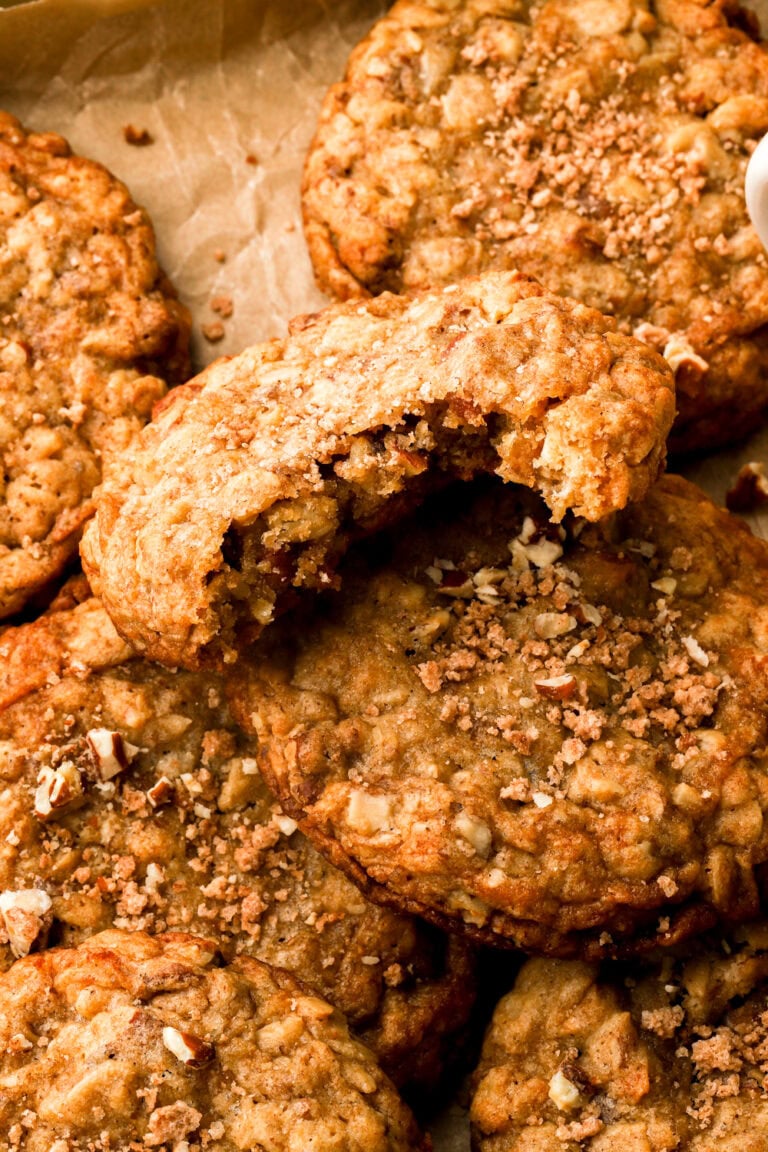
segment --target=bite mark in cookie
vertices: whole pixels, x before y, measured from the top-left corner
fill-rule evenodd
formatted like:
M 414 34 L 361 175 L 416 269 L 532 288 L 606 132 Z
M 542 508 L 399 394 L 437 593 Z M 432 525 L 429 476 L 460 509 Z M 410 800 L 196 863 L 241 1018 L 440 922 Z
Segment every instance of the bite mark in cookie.
M 336 307 L 296 321 L 288 338 L 261 345 L 215 365 L 169 397 L 139 442 L 101 488 L 97 518 L 82 544 L 86 571 L 121 633 L 146 654 L 169 665 L 235 660 L 238 648 L 270 622 L 296 588 L 327 588 L 348 541 L 388 523 L 445 480 L 489 471 L 540 490 L 558 520 L 569 507 L 593 520 L 641 496 L 661 469 L 673 406 L 671 373 L 663 360 L 641 343 L 615 333 L 611 322 L 583 306 L 544 292 L 535 282 L 512 273 L 494 273 L 414 298 L 390 296 Z

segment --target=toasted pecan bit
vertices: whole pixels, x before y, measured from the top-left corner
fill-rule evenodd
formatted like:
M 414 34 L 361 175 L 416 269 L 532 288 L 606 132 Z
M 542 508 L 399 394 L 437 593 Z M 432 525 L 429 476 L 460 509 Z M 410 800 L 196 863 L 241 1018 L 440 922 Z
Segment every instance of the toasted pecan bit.
M 709 666 L 709 657 L 695 638 L 691 636 L 682 636 L 682 643 L 691 658 L 698 664 L 704 667 Z
M 163 775 L 147 790 L 146 794 L 150 804 L 154 808 L 158 808 L 164 805 L 172 802 L 175 792 L 175 785 L 167 776 Z
M 548 1095 L 559 1110 L 571 1110 L 581 1102 L 581 1094 L 577 1085 L 567 1078 L 562 1069 L 558 1069 L 550 1079 L 548 1087 Z
M 25 957 L 40 939 L 44 931 L 52 905 L 51 899 L 43 889 L 32 888 L 0 893 L 0 917 L 14 957 Z
M 106 782 L 125 770 L 139 752 L 139 748 L 126 741 L 119 732 L 103 728 L 95 728 L 86 732 L 86 741 L 92 756 L 97 774 L 102 781 Z
M 670 576 L 664 576 L 655 581 L 651 581 L 650 585 L 653 589 L 662 593 L 666 596 L 673 595 L 677 586 L 677 582 L 675 578 Z
M 576 692 L 577 682 L 574 676 L 567 673 L 563 675 L 534 681 L 534 685 L 539 693 L 544 697 L 555 700 L 562 700 L 570 698 Z
M 568 633 L 577 627 L 578 622 L 575 616 L 567 613 L 551 612 L 538 613 L 533 622 L 535 634 L 545 640 L 553 639 Z
M 177 1059 L 190 1068 L 201 1068 L 213 1061 L 215 1054 L 214 1047 L 199 1037 L 188 1032 L 183 1032 L 173 1027 L 165 1026 L 162 1032 L 163 1044 Z
M 274 822 L 283 836 L 289 837 L 298 829 L 298 825 L 296 821 L 280 812 L 273 815 Z
M 37 778 L 37 786 L 34 797 L 34 815 L 42 821 L 52 820 L 77 808 L 85 802 L 85 791 L 82 776 L 76 765 L 71 760 L 64 760 L 58 767 L 44 766 L 40 771 Z
M 524 553 L 527 559 L 537 568 L 543 568 L 549 566 L 562 556 L 563 551 L 562 547 L 557 541 L 547 540 L 543 540 L 533 543 L 524 544 Z
M 676 376 L 685 376 L 688 380 L 702 377 L 709 367 L 708 362 L 694 350 L 688 340 L 676 334 L 668 341 L 663 350 L 663 354 Z

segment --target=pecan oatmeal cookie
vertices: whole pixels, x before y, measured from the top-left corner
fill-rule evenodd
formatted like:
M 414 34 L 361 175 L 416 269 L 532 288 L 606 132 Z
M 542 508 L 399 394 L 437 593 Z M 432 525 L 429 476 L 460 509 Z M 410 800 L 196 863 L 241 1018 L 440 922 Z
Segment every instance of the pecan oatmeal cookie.
M 235 660 L 237 647 L 268 624 L 293 588 L 328 586 L 339 554 L 352 536 L 374 530 L 449 476 L 465 478 L 485 469 L 540 490 L 557 519 L 571 506 L 592 520 L 642 495 L 662 467 L 673 403 L 671 375 L 663 359 L 640 342 L 615 333 L 611 322 L 578 304 L 546 293 L 533 280 L 510 273 L 493 273 L 411 299 L 387 294 L 369 302 L 340 305 L 294 322 L 292 334 L 219 362 L 171 396 L 121 466 L 101 489 L 97 516 L 82 542 L 86 571 L 120 632 L 145 654 L 170 665 Z
M 91 495 L 105 465 L 122 454 L 170 383 L 187 378 L 189 318 L 157 264 L 152 226 L 121 183 L 98 164 L 73 155 L 61 136 L 26 132 L 13 117 L 0 112 L 0 454 L 0 618 L 18 612 L 33 593 L 57 576 L 76 551 L 83 525 L 93 512 Z
M 575 961 L 531 960 L 521 971 L 513 990 L 499 1003 L 485 1041 L 471 1107 L 475 1152 L 762 1152 L 768 1145 L 768 1108 L 764 1091 L 768 1066 L 768 929 L 759 923 L 729 941 L 713 940 L 695 948 L 693 958 L 665 957 L 643 967 L 595 966 Z
M 534 496 L 511 485 L 455 492 L 401 529 L 390 559 L 374 555 L 344 576 L 344 596 L 328 596 L 300 626 L 282 622 L 264 634 L 248 665 L 235 671 L 238 716 L 260 739 L 260 767 L 291 815 L 336 865 L 347 869 L 367 894 L 497 944 L 507 942 L 552 955 L 598 955 L 638 950 L 657 937 L 668 943 L 721 917 L 736 920 L 758 913 L 755 871 L 768 860 L 768 545 L 681 478 L 667 476 L 642 502 L 594 526 L 574 518 L 554 528 Z
M 6 1152 L 133 1152 L 159 1148 L 189 1149 L 190 1144 L 217 1152 L 262 1149 L 285 1152 L 415 1152 L 427 1148 L 412 1117 L 366 1047 L 351 1037 L 342 1014 L 301 986 L 290 974 L 243 956 L 222 967 L 215 942 L 176 932 L 157 937 L 111 930 L 73 948 L 52 950 L 22 959 L 0 977 L 0 1150 Z
M 679 413 L 670 447 L 682 452 L 725 442 L 747 433 L 768 401 L 768 266 L 747 215 L 743 190 L 746 161 L 768 125 L 768 54 L 736 25 L 743 14 L 731 0 L 547 0 L 400 0 L 353 53 L 345 80 L 331 88 L 322 110 L 318 132 L 306 163 L 303 192 L 306 234 L 320 286 L 341 297 L 431 286 L 488 268 L 514 267 L 539 278 L 543 284 L 617 317 L 623 331 L 634 332 L 664 351 L 676 371 Z
M 253 746 L 239 734 L 227 710 L 221 683 L 212 673 L 170 673 L 133 657 L 95 598 L 76 606 L 49 612 L 34 623 L 7 631 L 0 639 L 0 968 L 48 941 L 73 945 L 109 926 L 156 933 L 174 929 L 215 935 L 225 955 L 246 953 L 294 972 L 306 985 L 338 1006 L 397 1083 L 429 1085 L 437 1080 L 467 1022 L 474 997 L 472 950 L 428 925 L 368 903 L 350 881 L 326 862 L 307 842 L 269 794 L 257 770 Z

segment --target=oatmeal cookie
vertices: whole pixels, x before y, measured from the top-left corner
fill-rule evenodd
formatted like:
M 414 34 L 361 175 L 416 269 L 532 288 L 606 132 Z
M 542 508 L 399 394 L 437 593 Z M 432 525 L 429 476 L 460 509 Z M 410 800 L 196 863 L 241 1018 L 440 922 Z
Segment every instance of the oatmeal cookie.
M 671 955 L 642 966 L 590 965 L 575 961 L 531 960 L 522 968 L 514 988 L 498 1005 L 484 1045 L 471 1108 L 474 1152 L 625 1152 L 762 1152 L 768 1145 L 768 1115 L 764 1091 L 768 1062 L 768 929 L 761 923 L 739 933 L 735 940 L 709 940 L 684 959 Z
M 691 484 L 672 476 L 660 480 L 643 502 L 594 526 L 574 518 L 555 528 L 536 497 L 512 485 L 460 486 L 401 529 L 388 558 L 383 543 L 343 574 L 344 595 L 327 596 L 301 624 L 279 623 L 265 633 L 246 665 L 235 671 L 236 714 L 258 737 L 264 775 L 308 836 L 372 896 L 496 944 L 508 942 L 551 955 L 594 956 L 638 950 L 656 938 L 668 943 L 721 917 L 736 921 L 759 912 L 755 871 L 768 860 L 768 546 Z
M 546 293 L 533 280 L 510 273 L 493 273 L 411 299 L 387 294 L 369 302 L 339 305 L 295 322 L 290 337 L 254 347 L 229 360 L 221 360 L 170 397 L 135 447 L 101 489 L 97 516 L 82 542 L 86 572 L 121 633 L 142 652 L 168 665 L 235 660 L 237 646 L 267 625 L 294 588 L 328 586 L 339 555 L 352 536 L 371 532 L 449 476 L 465 478 L 485 469 L 540 490 L 557 519 L 570 507 L 592 520 L 641 496 L 660 471 L 673 408 L 672 379 L 664 360 L 640 342 L 615 333 L 611 322 L 576 303 Z
M 156 933 L 172 930 L 214 935 L 226 956 L 244 953 L 292 971 L 306 985 L 338 1006 L 398 1084 L 429 1086 L 438 1079 L 467 1022 L 475 994 L 472 949 L 427 924 L 373 905 L 308 843 L 269 794 L 257 770 L 254 746 L 238 732 L 229 714 L 220 680 L 212 673 L 171 673 L 133 657 L 95 598 L 6 632 L 0 639 L 0 968 L 50 941 L 73 945 L 110 926 Z
M 622 330 L 635 333 L 664 351 L 676 372 L 679 411 L 670 446 L 676 452 L 721 444 L 750 432 L 768 397 L 768 265 L 746 211 L 743 188 L 746 165 L 757 141 L 768 128 L 768 54 L 738 24 L 744 15 L 731 0 L 458 0 L 400 0 L 353 53 L 345 79 L 329 91 L 304 171 L 303 198 L 307 241 L 321 287 L 343 298 L 435 286 L 487 268 L 515 268 L 538 277 L 544 285 L 616 317 Z
M 104 467 L 123 454 L 167 386 L 188 376 L 189 318 L 157 264 L 153 231 L 145 213 L 137 207 L 122 184 L 98 164 L 72 154 L 65 140 L 55 134 L 27 133 L 13 117 L 0 112 L 0 456 L 0 619 L 20 610 L 32 594 L 56 577 L 76 552 L 83 525 L 93 513 L 92 493 Z
M 244 1152 L 259 1148 L 280 1152 L 417 1152 L 427 1147 L 410 1114 L 366 1047 L 351 1037 L 343 1016 L 325 1001 L 307 992 L 292 975 L 244 956 L 222 966 L 214 941 L 176 932 L 156 937 L 111 929 L 74 948 L 56 949 L 20 960 L 0 977 L 0 1151 L 16 1152 L 141 1152 L 145 1149 L 203 1147 L 214 1152 Z

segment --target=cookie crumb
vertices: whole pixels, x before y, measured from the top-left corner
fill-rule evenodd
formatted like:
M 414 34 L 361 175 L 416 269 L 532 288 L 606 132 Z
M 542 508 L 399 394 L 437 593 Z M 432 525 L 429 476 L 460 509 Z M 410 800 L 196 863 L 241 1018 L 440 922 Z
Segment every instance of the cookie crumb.
M 209 343 L 216 343 L 222 340 L 225 334 L 225 327 L 220 321 L 215 321 L 210 323 L 202 325 L 201 329 L 204 337 Z
M 133 146 L 146 146 L 154 143 L 154 138 L 147 128 L 140 128 L 130 123 L 123 125 L 123 135 L 126 143 Z
M 768 501 L 768 478 L 764 464 L 757 462 L 749 462 L 740 469 L 733 484 L 726 493 L 725 501 L 728 509 L 733 512 L 753 512 Z
M 226 294 L 221 294 L 212 298 L 210 302 L 210 309 L 225 319 L 232 316 L 234 308 L 232 298 Z

